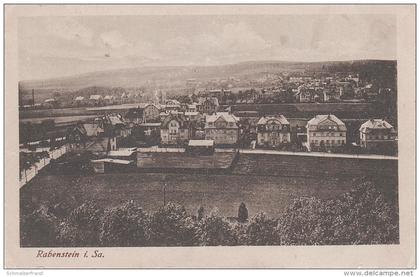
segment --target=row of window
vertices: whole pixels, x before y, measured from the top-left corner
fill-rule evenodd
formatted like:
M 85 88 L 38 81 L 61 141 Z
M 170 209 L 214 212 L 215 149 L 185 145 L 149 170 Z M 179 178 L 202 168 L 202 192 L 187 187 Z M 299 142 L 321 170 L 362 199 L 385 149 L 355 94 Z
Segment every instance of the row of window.
M 263 138 L 266 137 L 275 137 L 273 138 L 280 137 L 285 137 L 283 138 L 289 137 L 289 134 L 275 133 L 270 133 L 263 135 L 259 134 L 259 137 Z
M 260 143 L 271 142 L 275 143 L 276 142 L 280 142 L 280 141 L 284 143 L 288 142 L 287 138 L 283 138 L 282 140 L 277 139 L 273 140 L 270 139 L 266 140 L 263 138 L 261 138 L 260 141 Z
M 210 134 L 212 133 L 225 134 L 236 135 L 237 132 L 234 130 L 209 130 L 206 132 Z
M 311 140 L 310 143 L 317 145 L 319 142 L 319 144 L 324 143 L 327 145 L 332 145 L 336 144 L 340 145 L 345 143 L 345 140 L 325 140 L 325 141 L 323 140 L 319 141 L 315 140 Z
M 366 139 L 369 139 L 367 140 L 372 139 L 372 140 L 375 139 L 393 139 L 393 137 L 392 136 L 384 135 L 366 135 Z
M 329 132 L 325 132 L 323 133 L 312 133 L 313 135 L 313 137 L 320 136 L 322 137 L 329 136 L 331 137 L 338 136 L 342 137 L 346 135 L 343 133 Z
M 214 127 L 221 128 L 226 128 L 226 126 L 233 127 L 234 125 L 234 123 L 233 122 L 225 123 L 220 123 L 214 124 L 213 122 L 209 122 L 208 125 L 211 127 L 216 126 Z
M 264 126 L 267 127 L 264 129 L 269 130 L 281 130 L 282 128 L 282 126 L 280 125 L 268 125 Z
M 222 141 L 235 142 L 236 140 L 236 136 L 235 138 L 227 136 L 206 136 L 206 139 L 210 139 L 216 141 L 220 141 L 218 142 Z
M 338 126 L 324 126 L 320 125 L 322 126 L 318 126 L 319 129 L 326 130 L 338 130 Z

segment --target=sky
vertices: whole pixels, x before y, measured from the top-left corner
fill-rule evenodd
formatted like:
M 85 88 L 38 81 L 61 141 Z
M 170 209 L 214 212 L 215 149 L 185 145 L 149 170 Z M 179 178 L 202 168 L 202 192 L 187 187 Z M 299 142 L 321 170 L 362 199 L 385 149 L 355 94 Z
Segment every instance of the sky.
M 65 16 L 23 17 L 18 20 L 18 44 L 19 76 L 20 80 L 46 79 L 114 69 L 147 66 L 192 65 L 211 65 L 230 64 L 248 61 L 269 60 L 294 61 L 327 61 L 369 59 L 396 59 L 396 19 L 391 15 L 331 15 L 211 15 L 89 16 L 69 17 Z

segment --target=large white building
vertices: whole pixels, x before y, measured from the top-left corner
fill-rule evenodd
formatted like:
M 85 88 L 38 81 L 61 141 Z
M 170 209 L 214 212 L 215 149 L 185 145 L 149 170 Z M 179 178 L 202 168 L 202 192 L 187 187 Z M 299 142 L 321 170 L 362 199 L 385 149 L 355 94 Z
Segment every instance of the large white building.
M 184 116 L 180 114 L 170 114 L 163 120 L 160 131 L 161 137 L 161 143 L 165 145 L 181 145 L 186 144 L 191 137 L 191 126 L 190 122 L 186 120 Z
M 237 143 L 239 138 L 239 130 L 238 121 L 239 119 L 235 116 L 226 112 L 222 112 L 206 116 L 206 121 L 204 131 L 205 129 L 205 140 L 214 140 L 215 144 L 222 145 L 232 145 Z
M 282 115 L 277 116 L 272 116 L 264 117 L 260 118 L 257 124 L 257 145 L 260 146 L 276 147 L 285 144 L 290 143 L 291 139 L 290 132 L 290 124 L 286 118 Z
M 389 147 L 393 147 L 396 141 L 397 133 L 392 125 L 386 121 L 382 119 L 370 119 L 361 125 L 359 129 L 360 139 L 360 143 L 361 147 L 371 150 L 372 149 L 379 149 Z
M 323 151 L 344 146 L 346 142 L 347 129 L 344 123 L 334 115 L 329 114 L 327 115 L 318 115 L 311 119 L 307 124 L 307 135 L 308 149 L 311 151 L 315 151 L 319 150 Z

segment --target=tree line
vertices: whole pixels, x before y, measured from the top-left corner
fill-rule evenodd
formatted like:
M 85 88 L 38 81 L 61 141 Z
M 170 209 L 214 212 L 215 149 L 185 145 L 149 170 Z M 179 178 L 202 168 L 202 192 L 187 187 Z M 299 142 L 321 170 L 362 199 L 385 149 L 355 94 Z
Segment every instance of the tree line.
M 272 218 L 261 212 L 249 218 L 246 206 L 243 202 L 238 209 L 238 218 L 227 218 L 219 215 L 216 209 L 207 213 L 201 206 L 195 215 L 190 215 L 183 206 L 175 203 L 169 203 L 153 212 L 143 210 L 140 203 L 130 201 L 105 209 L 99 206 L 93 201 L 87 201 L 63 217 L 54 214 L 51 208 L 43 206 L 21 217 L 21 246 L 26 247 L 56 246 L 67 247 L 101 246 L 108 247 L 171 246 L 202 246 L 269 245 L 341 245 L 364 244 L 399 244 L 398 219 L 398 212 L 393 204 L 386 200 L 381 192 L 371 182 L 365 182 L 334 200 L 311 198 L 301 198 L 294 200 L 278 218 Z

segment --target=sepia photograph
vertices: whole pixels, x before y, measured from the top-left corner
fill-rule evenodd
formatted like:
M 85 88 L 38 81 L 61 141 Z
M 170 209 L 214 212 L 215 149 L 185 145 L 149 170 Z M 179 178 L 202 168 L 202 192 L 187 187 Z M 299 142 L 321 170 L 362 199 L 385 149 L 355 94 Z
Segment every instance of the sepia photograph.
M 28 12 L 15 18 L 14 57 L 17 78 L 14 91 L 17 135 L 15 139 L 19 174 L 16 178 L 17 232 L 19 248 L 33 250 L 33 258 L 79 258 L 85 251 L 76 252 L 74 248 L 91 248 L 91 256 L 107 255 L 95 249 L 120 248 L 179 248 L 244 247 L 251 250 L 259 246 L 286 247 L 303 246 L 399 246 L 403 235 L 400 223 L 401 185 L 414 189 L 414 183 L 401 181 L 401 139 L 414 139 L 400 130 L 414 128 L 407 116 L 402 116 L 400 101 L 414 99 L 414 91 L 400 89 L 399 14 L 390 12 L 331 12 L 327 9 L 315 13 L 283 12 L 280 4 L 273 13 L 236 12 L 232 9 L 221 12 L 120 13 L 112 6 L 105 7 L 106 13 L 49 13 L 34 15 Z

